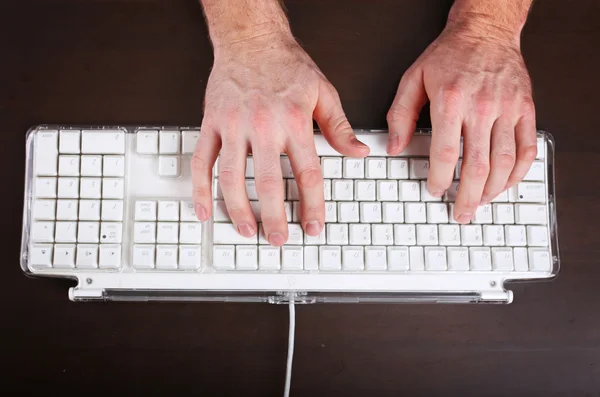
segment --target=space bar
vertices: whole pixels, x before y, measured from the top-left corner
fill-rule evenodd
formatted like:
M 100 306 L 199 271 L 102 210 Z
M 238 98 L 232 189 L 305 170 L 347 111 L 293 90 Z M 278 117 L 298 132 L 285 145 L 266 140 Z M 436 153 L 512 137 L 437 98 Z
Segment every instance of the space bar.
M 356 135 L 359 140 L 369 146 L 370 150 L 369 156 L 389 156 L 386 151 L 388 137 L 387 133 L 376 132 L 378 133 L 357 133 Z M 431 135 L 415 135 L 405 150 L 404 150 L 396 157 L 413 157 L 417 156 L 428 157 L 430 151 Z M 322 135 L 316 133 L 315 138 L 315 143 L 318 156 L 339 156 L 340 154 L 331 147 Z

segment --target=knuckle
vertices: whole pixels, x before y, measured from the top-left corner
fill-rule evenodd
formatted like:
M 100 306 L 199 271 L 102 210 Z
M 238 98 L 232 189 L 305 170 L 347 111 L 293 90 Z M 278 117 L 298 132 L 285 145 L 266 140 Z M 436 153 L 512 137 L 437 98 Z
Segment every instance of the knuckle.
M 503 169 L 511 169 L 514 167 L 516 160 L 515 154 L 513 153 L 508 152 L 505 152 L 501 153 L 495 154 L 494 159 L 494 167 L 497 167 Z
M 458 111 L 463 103 L 464 97 L 464 92 L 462 88 L 457 84 L 453 84 L 442 89 L 440 95 L 440 99 L 439 104 L 442 114 L 450 115 L 454 116 Z
M 535 113 L 535 107 L 533 99 L 529 96 L 523 98 L 521 106 L 522 111 L 521 109 L 523 115 L 529 117 L 534 117 Z
M 463 169 L 467 177 L 471 179 L 482 180 L 488 177 L 490 168 L 489 163 L 480 159 L 470 161 L 466 161 L 463 165 Z
M 531 145 L 521 149 L 519 154 L 520 160 L 521 160 L 527 163 L 532 163 L 535 159 L 537 156 L 537 145 Z
M 419 115 L 415 113 L 417 112 L 412 111 L 406 106 L 402 104 L 398 103 L 394 103 L 390 108 L 386 116 L 386 121 L 389 123 L 393 123 L 399 121 L 409 120 L 413 121 L 417 121 Z
M 322 173 L 320 169 L 314 166 L 303 170 L 299 172 L 297 179 L 297 184 L 300 189 L 311 188 L 315 187 L 323 183 L 323 178 Z
M 259 196 L 273 196 L 283 189 L 283 183 L 282 178 L 278 177 L 273 173 L 268 173 L 260 173 L 256 178 L 256 186 L 257 192 Z
M 481 97 L 477 99 L 474 108 L 475 114 L 480 117 L 488 117 L 493 115 L 495 111 L 496 103 L 493 99 L 486 96 L 487 97 Z
M 304 108 L 297 104 L 293 104 L 288 107 L 287 112 L 287 118 L 289 127 L 291 131 L 295 134 L 299 134 L 303 133 L 307 130 L 308 124 L 308 115 Z
M 210 198 L 211 194 L 211 189 L 208 187 L 197 184 L 193 186 L 193 196 L 198 199 Z
M 240 185 L 243 181 L 243 175 L 232 167 L 225 165 L 221 165 L 219 171 L 219 184 L 225 189 L 231 188 Z
M 272 118 L 271 113 L 268 108 L 264 105 L 258 105 L 252 110 L 251 120 L 251 124 L 254 130 L 260 133 L 268 131 L 270 124 L 271 126 Z
M 445 164 L 453 164 L 457 162 L 459 155 L 459 148 L 453 145 L 444 144 L 436 148 L 433 153 L 434 159 Z
M 191 160 L 191 166 L 194 171 L 199 173 L 200 174 L 208 173 L 211 169 L 212 167 L 207 160 L 194 153 Z

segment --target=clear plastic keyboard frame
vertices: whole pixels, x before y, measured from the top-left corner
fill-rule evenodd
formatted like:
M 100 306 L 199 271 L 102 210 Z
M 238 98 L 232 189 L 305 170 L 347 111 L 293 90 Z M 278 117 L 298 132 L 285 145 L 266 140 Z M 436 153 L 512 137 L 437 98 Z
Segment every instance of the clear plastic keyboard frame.
M 232 289 L 231 279 L 241 276 L 236 273 L 207 274 L 201 271 L 190 272 L 182 271 L 177 272 L 157 270 L 143 272 L 128 268 L 111 271 L 104 269 L 87 270 L 79 269 L 55 269 L 40 271 L 31 267 L 28 261 L 32 220 L 36 133 L 46 130 L 118 130 L 125 131 L 127 150 L 133 150 L 135 132 L 142 130 L 161 130 L 176 129 L 180 131 L 199 130 L 199 127 L 163 126 L 111 126 L 41 125 L 30 129 L 27 134 L 24 206 L 20 264 L 25 274 L 30 276 L 67 278 L 76 281 L 77 285 L 69 289 L 69 298 L 74 301 L 101 300 L 131 300 L 138 301 L 163 300 L 287 303 L 293 297 L 295 303 L 373 303 L 377 302 L 412 303 L 422 302 L 435 303 L 511 303 L 513 295 L 507 284 L 514 282 L 548 281 L 556 277 L 560 268 L 555 201 L 554 141 L 552 135 L 544 131 L 538 131 L 538 138 L 543 138 L 545 149 L 548 228 L 550 232 L 549 248 L 552 265 L 551 271 L 529 274 L 516 278 L 508 278 L 506 273 L 498 272 L 471 273 L 447 271 L 443 272 L 403 273 L 387 274 L 383 282 L 380 276 L 376 282 L 368 282 L 374 276 L 363 272 L 358 279 L 354 274 L 329 274 L 325 277 L 321 277 L 320 288 L 305 289 L 304 278 L 311 275 L 306 272 L 273 273 L 257 271 L 234 284 L 244 287 Z M 212 218 L 203 227 L 202 249 L 205 260 L 210 260 L 205 247 L 211 236 Z M 275 277 L 280 288 L 273 289 L 265 287 L 274 284 L 263 280 Z M 357 133 L 382 133 L 386 130 L 356 130 Z M 418 134 L 431 135 L 430 128 L 414 132 Z M 126 211 L 124 222 L 133 222 L 131 214 Z M 126 167 L 125 184 L 130 176 Z M 131 199 L 125 194 L 124 201 Z

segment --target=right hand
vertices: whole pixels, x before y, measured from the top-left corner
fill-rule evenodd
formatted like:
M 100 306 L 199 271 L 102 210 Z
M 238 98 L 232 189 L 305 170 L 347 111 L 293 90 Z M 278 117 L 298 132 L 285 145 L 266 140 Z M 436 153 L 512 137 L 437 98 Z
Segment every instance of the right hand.
M 233 47 L 221 47 L 215 54 L 214 66 L 206 87 L 204 116 L 200 136 L 192 162 L 194 206 L 199 220 L 206 221 L 212 214 L 212 168 L 220 150 L 220 158 L 218 163 L 219 181 L 229 215 L 240 235 L 252 237 L 258 230 L 245 189 L 245 171 L 247 154 L 253 153 L 256 186 L 261 210 L 261 219 L 266 237 L 271 245 L 280 246 L 288 240 L 288 230 L 284 205 L 284 183 L 280 166 L 280 155 L 287 152 L 300 193 L 300 215 L 303 229 L 308 235 L 317 236 L 324 226 L 325 211 L 322 173 L 314 142 L 312 120 L 315 119 L 328 143 L 343 156 L 363 157 L 369 154 L 369 148 L 357 140 L 345 115 L 337 92 L 308 55 L 289 33 L 276 33 L 274 37 L 263 36 L 252 41 L 239 42 Z

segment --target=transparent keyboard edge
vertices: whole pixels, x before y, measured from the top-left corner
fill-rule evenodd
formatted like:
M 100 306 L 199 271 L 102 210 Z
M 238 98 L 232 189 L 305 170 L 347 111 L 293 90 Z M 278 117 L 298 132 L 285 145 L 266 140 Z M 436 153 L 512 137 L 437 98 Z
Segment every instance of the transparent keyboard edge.
M 154 270 L 153 275 L 175 277 L 174 283 L 178 288 L 156 288 L 156 282 L 141 282 L 142 286 L 118 287 L 123 284 L 119 279 L 120 271 L 113 272 L 104 270 L 85 270 L 75 273 L 71 271 L 36 272 L 31 269 L 27 262 L 30 235 L 33 175 L 33 137 L 37 131 L 70 129 L 79 130 L 120 130 L 127 134 L 134 134 L 140 130 L 199 130 L 199 126 L 149 125 L 108 125 L 42 124 L 30 128 L 26 135 L 26 153 L 23 219 L 20 258 L 20 266 L 25 275 L 31 277 L 49 277 L 76 280 L 77 286 L 69 288 L 69 299 L 73 301 L 103 300 L 108 301 L 147 301 L 156 300 L 287 303 L 293 296 L 296 303 L 473 303 L 511 303 L 513 299 L 512 291 L 505 284 L 525 282 L 550 281 L 557 277 L 560 270 L 560 261 L 557 228 L 555 185 L 555 141 L 552 134 L 544 130 L 538 130 L 536 134 L 546 140 L 545 156 L 547 177 L 548 225 L 550 236 L 549 246 L 552 270 L 548 272 L 512 273 L 512 277 L 521 273 L 523 277 L 508 278 L 506 273 L 492 272 L 463 274 L 447 271 L 443 273 L 429 272 L 425 274 L 384 274 L 385 278 L 393 278 L 408 289 L 394 287 L 388 290 L 370 289 L 350 283 L 348 288 L 338 286 L 313 290 L 300 288 L 297 278 L 304 275 L 289 273 L 275 275 L 263 273 L 254 275 L 261 278 L 273 276 L 279 277 L 278 283 L 287 286 L 274 289 L 267 289 L 260 286 L 239 289 L 215 288 L 211 286 L 182 285 L 177 279 L 191 274 L 184 271 L 178 273 Z M 387 129 L 354 129 L 355 133 L 387 133 Z M 414 134 L 431 135 L 431 128 L 417 129 Z M 412 281 L 404 282 L 419 277 L 417 284 L 425 287 L 414 289 Z M 375 278 L 381 275 L 362 273 L 362 277 Z M 149 272 L 137 272 L 136 275 L 148 276 Z M 320 130 L 315 130 L 315 134 L 320 134 Z

